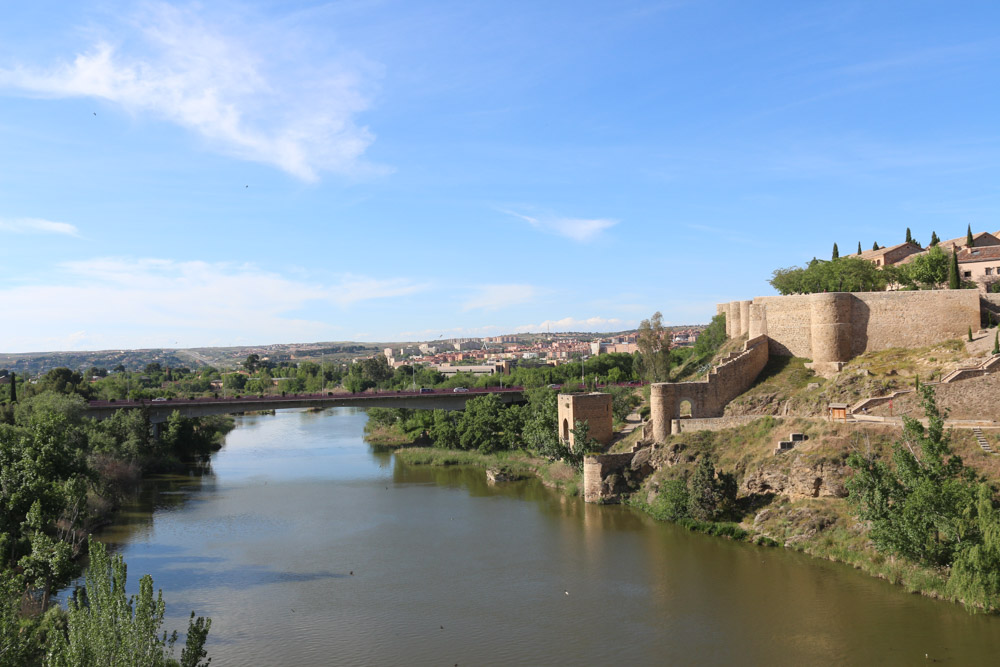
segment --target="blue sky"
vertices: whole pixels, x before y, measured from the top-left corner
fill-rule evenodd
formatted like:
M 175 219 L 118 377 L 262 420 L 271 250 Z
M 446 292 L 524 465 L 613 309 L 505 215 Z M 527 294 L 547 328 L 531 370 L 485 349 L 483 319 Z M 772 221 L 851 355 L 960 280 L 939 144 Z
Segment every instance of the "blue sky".
M 129 347 L 234 345 L 331 340 L 408 340 L 546 330 L 619 331 L 658 311 L 672 324 L 708 322 L 718 302 L 773 293 L 766 281 L 774 269 L 828 256 L 835 241 L 842 253 L 901 242 L 908 226 L 918 241 L 1000 229 L 1000 92 L 1000 6 L 990 2 L 638 2 L 425 2 L 411 1 L 144 3 L 39 1 L 6 5 L 0 32 L 0 311 L 5 314 L 0 350 L 8 352 Z

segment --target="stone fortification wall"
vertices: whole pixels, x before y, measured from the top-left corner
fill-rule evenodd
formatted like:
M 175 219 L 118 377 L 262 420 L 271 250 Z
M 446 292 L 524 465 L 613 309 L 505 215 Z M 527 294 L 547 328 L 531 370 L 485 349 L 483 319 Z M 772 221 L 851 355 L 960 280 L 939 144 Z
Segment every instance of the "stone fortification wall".
M 557 399 L 557 413 L 560 436 L 573 449 L 575 442 L 575 437 L 571 431 L 575 428 L 576 421 L 586 422 L 589 426 L 589 435 L 602 444 L 607 445 L 613 436 L 612 398 L 611 394 L 597 393 L 586 394 L 558 394 Z
M 680 406 L 685 400 L 691 404 L 691 418 L 722 417 L 726 405 L 734 398 L 748 389 L 766 364 L 768 357 L 768 342 L 766 337 L 761 336 L 750 340 L 745 344 L 743 352 L 736 354 L 710 372 L 706 381 L 681 383 L 658 383 L 651 385 L 651 419 L 653 440 L 662 441 L 672 432 L 672 421 L 680 418 Z
M 770 353 L 779 356 L 794 356 L 808 358 L 821 364 L 833 364 L 845 362 L 862 353 L 896 347 L 918 347 L 965 335 L 970 326 L 977 330 L 980 325 L 980 294 L 973 290 L 936 290 L 889 292 L 839 293 L 761 297 L 754 299 L 748 310 L 747 331 L 751 338 L 766 335 L 769 340 Z M 730 302 L 729 309 L 741 302 Z
M 703 430 L 716 431 L 748 424 L 761 418 L 760 415 L 741 415 L 739 416 L 727 416 L 714 418 L 688 419 L 683 419 L 675 420 L 673 426 L 677 427 L 675 432 L 691 432 Z M 782 417 L 773 417 L 779 421 Z
M 635 455 L 632 451 L 627 453 L 605 454 L 585 457 L 583 469 L 584 502 L 605 502 L 613 492 L 607 488 L 605 480 L 613 474 L 621 473 L 630 468 Z
M 717 304 L 717 311 L 722 312 L 726 314 L 726 332 L 728 337 L 735 338 L 747 334 L 749 330 L 751 301 L 734 301 L 723 304 Z

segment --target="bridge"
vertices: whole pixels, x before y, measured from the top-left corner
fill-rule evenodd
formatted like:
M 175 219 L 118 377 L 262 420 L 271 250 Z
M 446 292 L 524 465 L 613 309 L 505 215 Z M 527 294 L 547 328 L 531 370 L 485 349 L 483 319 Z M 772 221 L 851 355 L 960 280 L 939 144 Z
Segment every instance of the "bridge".
M 368 391 L 356 394 L 332 392 L 315 394 L 257 395 L 210 397 L 109 401 L 89 401 L 85 415 L 100 420 L 109 418 L 118 410 L 145 409 L 152 424 L 163 424 L 175 410 L 184 417 L 199 417 L 213 415 L 296 408 L 354 407 L 363 408 L 377 407 L 388 408 L 462 410 L 470 398 L 496 393 L 504 403 L 522 403 L 524 399 L 522 387 L 486 388 L 472 388 L 462 391 L 451 389 L 423 389 L 415 391 Z

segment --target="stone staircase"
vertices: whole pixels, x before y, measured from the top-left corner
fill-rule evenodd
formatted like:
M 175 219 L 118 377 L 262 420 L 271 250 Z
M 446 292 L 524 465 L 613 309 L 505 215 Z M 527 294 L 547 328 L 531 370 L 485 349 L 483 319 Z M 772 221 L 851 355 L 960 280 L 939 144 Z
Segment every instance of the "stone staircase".
M 977 442 L 984 452 L 991 454 L 995 454 L 991 446 L 984 436 L 982 430 L 978 427 L 974 427 L 972 430 Z
M 948 383 L 989 374 L 1000 370 L 1000 354 L 991 356 L 991 357 L 973 367 L 957 369 L 946 375 L 939 381 L 942 383 Z

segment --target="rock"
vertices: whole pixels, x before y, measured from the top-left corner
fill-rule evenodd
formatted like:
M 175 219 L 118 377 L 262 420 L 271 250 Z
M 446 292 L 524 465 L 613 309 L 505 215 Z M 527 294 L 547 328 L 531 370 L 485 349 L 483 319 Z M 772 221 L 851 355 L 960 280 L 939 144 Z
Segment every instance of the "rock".
M 825 460 L 808 464 L 800 454 L 789 452 L 777 463 L 764 465 L 755 472 L 749 474 L 744 478 L 743 491 L 751 495 L 760 495 L 771 493 L 787 496 L 792 499 L 816 497 L 833 497 L 842 498 L 847 496 L 847 491 L 844 483 L 846 470 L 842 464 Z M 783 469 L 788 465 L 787 472 Z
M 650 447 L 637 450 L 630 464 L 630 468 L 636 476 L 640 479 L 644 478 L 654 471 L 654 466 L 652 460 L 653 449 Z
M 522 478 L 521 476 L 514 473 L 503 467 L 495 467 L 486 469 L 487 481 L 491 483 L 506 482 L 516 481 Z

